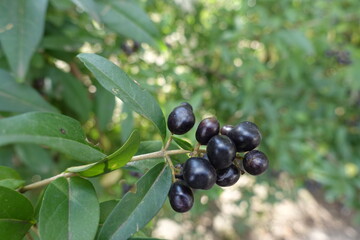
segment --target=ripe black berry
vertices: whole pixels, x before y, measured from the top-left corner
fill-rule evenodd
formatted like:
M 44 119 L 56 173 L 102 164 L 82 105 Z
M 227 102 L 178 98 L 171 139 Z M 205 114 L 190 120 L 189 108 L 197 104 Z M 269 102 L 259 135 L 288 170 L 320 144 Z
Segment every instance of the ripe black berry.
M 220 125 L 218 121 L 215 117 L 209 117 L 211 118 L 206 118 L 204 119 L 200 122 L 196 131 L 196 138 L 199 143 L 203 145 L 206 145 L 212 137 L 218 134 L 219 132 Z
M 230 186 L 234 185 L 238 180 L 239 179 L 241 174 L 238 168 L 233 163 L 230 167 L 223 169 L 217 170 L 217 179 L 216 184 L 223 187 Z
M 221 169 L 229 167 L 234 159 L 236 155 L 236 148 L 234 144 L 230 138 L 224 135 L 215 135 L 217 136 L 212 137 L 208 143 L 207 146 L 207 154 L 209 159 L 211 163 L 214 167 L 216 169 Z
M 183 182 L 181 181 L 177 181 L 172 184 L 168 195 L 171 207 L 177 212 L 184 212 L 188 211 L 192 208 L 194 201 L 193 193 L 191 189 Z
M 173 111 L 169 114 L 167 123 L 169 129 L 172 133 L 180 135 L 185 133 L 187 132 L 194 126 L 195 122 L 195 117 L 190 104 L 186 103 L 182 103 L 181 105 L 173 109 Z
M 255 124 L 251 122 L 245 121 L 246 122 L 242 122 L 234 127 L 227 135 L 234 142 L 238 152 L 243 152 L 252 150 L 255 148 L 260 144 L 261 140 L 261 134 L 258 128 Z
M 231 125 L 225 125 L 220 129 L 220 133 L 223 135 L 228 135 L 228 134 L 234 127 Z
M 256 150 L 252 150 L 245 154 L 243 161 L 243 166 L 246 172 L 247 172 L 252 175 L 258 175 L 262 173 L 266 170 L 267 170 L 269 163 L 268 159 L 264 153 L 260 151 Z
M 191 188 L 198 189 L 209 189 L 215 184 L 216 180 L 216 171 L 209 161 L 203 158 L 199 157 L 192 157 L 187 160 L 184 165 L 183 170 L 183 177 L 185 181 Z

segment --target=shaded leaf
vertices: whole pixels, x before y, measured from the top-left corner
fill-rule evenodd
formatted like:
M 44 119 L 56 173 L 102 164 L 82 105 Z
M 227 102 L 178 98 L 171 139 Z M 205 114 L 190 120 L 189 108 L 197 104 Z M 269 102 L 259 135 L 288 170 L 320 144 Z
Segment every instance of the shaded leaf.
M 177 137 L 175 136 L 172 137 L 174 141 L 178 144 L 178 146 L 185 150 L 193 151 L 194 149 L 192 145 L 192 144 L 185 140 Z
M 133 234 L 138 231 L 143 227 L 155 216 L 162 206 L 167 196 L 171 183 L 171 172 L 169 167 L 163 163 L 160 163 L 147 172 L 137 183 L 135 193 L 129 192 L 123 197 L 106 220 L 99 234 L 98 239 L 114 240 L 114 239 L 118 240 L 127 239 Z
M 102 225 L 115 207 L 119 202 L 119 200 L 108 200 L 110 201 L 101 202 L 100 205 L 100 219 L 99 224 Z
M 82 176 L 87 177 L 94 177 L 117 169 L 126 165 L 127 162 L 131 160 L 131 159 L 137 151 L 140 143 L 140 137 L 139 132 L 135 129 L 130 136 L 123 146 L 113 153 L 102 160 L 98 162 L 91 164 L 73 167 L 67 169 L 66 172 L 75 172 Z
M 98 13 L 97 10 L 95 2 L 92 0 L 72 0 L 77 6 L 86 12 L 95 20 L 99 22 L 100 22 L 100 18 Z
M 59 178 L 51 183 L 47 188 L 44 194 L 43 200 L 40 211 L 39 220 L 39 232 L 42 240 L 66 239 L 81 240 L 93 239 L 95 236 L 100 214 L 99 205 L 94 187 L 89 181 L 78 177 L 73 177 L 69 179 Z
M 93 74 L 102 86 L 117 97 L 119 98 L 136 112 L 153 122 L 160 132 L 163 139 L 166 137 L 166 128 L 165 119 L 161 109 L 154 97 L 148 92 L 139 86 L 136 82 L 131 79 L 117 66 L 108 60 L 96 54 L 84 53 L 78 55 L 78 57 Z
M 44 28 L 45 16 L 48 0 L 14 0 L 10 1 L 4 0 L 0 0 L 0 30 L 0 40 L 7 59 L 12 70 L 19 81 L 23 81 L 27 72 L 30 60 L 38 45 L 42 37 Z
M 34 223 L 33 217 L 34 211 L 33 207 L 29 200 L 21 194 L 16 191 L 10 189 L 5 187 L 0 186 L 0 235 L 2 239 L 11 240 L 17 240 L 22 238 Z
M 3 166 L 0 166 L 0 186 L 3 186 L 12 189 L 16 189 L 22 186 L 25 182 L 15 170 L 11 168 Z
M 105 131 L 110 123 L 111 123 L 115 106 L 115 99 L 114 95 L 110 93 L 106 90 L 99 84 L 97 84 L 96 87 L 97 88 L 95 96 L 95 114 L 98 126 L 101 131 Z M 126 137 L 129 136 L 130 132 L 129 133 Z M 132 127 L 130 130 L 131 131 Z
M 86 142 L 85 137 L 80 124 L 74 119 L 59 114 L 43 112 L 31 112 L 7 118 L 0 119 L 0 146 L 15 143 L 31 143 L 44 145 L 66 154 L 79 161 L 90 162 L 98 161 L 104 158 L 106 155 L 92 147 Z
M 24 84 L 16 83 L 11 75 L 5 71 L 0 69 L 0 111 L 18 112 L 41 111 L 54 112 L 58 112 L 58 110 L 45 101 L 34 89 Z

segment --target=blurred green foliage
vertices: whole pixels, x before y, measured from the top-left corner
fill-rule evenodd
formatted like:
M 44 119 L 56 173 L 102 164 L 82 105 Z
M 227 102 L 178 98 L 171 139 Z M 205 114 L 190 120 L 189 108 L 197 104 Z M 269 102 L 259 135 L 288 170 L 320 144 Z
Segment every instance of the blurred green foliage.
M 360 2 L 356 0 L 311 1 L 307 0 L 260 1 L 252 0 L 243 1 L 205 0 L 169 1 L 141 0 L 124 3 L 123 8 L 132 14 L 118 12 L 103 16 L 107 4 L 118 4 L 113 1 L 100 0 L 89 9 L 76 6 L 69 0 L 61 1 L 49 0 L 46 16 L 44 35 L 31 61 L 25 81 L 26 85 L 31 86 L 62 113 L 78 120 L 82 123 L 90 141 L 99 145 L 106 153 L 110 153 L 120 146 L 133 127 L 140 129 L 142 140 L 160 140 L 160 136 L 150 122 L 133 113 L 124 105 L 119 104 L 94 81 L 89 73 L 75 57 L 79 52 L 95 52 L 115 62 L 128 74 L 154 95 L 160 103 L 166 116 L 173 107 L 184 101 L 190 102 L 194 107 L 198 123 L 204 116 L 215 115 L 222 124 L 235 124 L 246 119 L 255 122 L 263 132 L 262 150 L 268 154 L 271 170 L 257 181 L 268 182 L 282 172 L 287 172 L 299 188 L 310 179 L 322 183 L 328 201 L 341 201 L 347 207 L 359 213 L 360 209 L 360 60 Z M 39 171 L 26 166 L 33 163 L 21 154 L 21 146 L 0 148 L 0 164 L 7 166 L 15 166 L 28 180 L 62 171 L 75 163 L 66 156 L 46 150 L 46 165 Z M 154 24 L 143 18 L 137 30 L 132 24 L 120 30 L 114 22 L 122 14 L 134 21 L 134 13 L 143 14 L 142 8 Z M 104 195 L 99 199 L 107 199 L 108 195 L 121 196 L 117 181 L 98 192 Z M 11 71 L 3 46 L 0 50 L 0 68 Z M 126 179 L 133 183 L 133 177 L 124 170 L 115 177 L 126 188 Z M 195 140 L 194 129 L 185 135 L 191 142 Z M 6 117 L 17 112 L 2 111 L 0 116 Z M 206 210 L 199 207 L 194 212 L 195 216 Z M 220 189 L 213 190 L 216 197 Z M 49 161 L 49 153 L 54 161 Z

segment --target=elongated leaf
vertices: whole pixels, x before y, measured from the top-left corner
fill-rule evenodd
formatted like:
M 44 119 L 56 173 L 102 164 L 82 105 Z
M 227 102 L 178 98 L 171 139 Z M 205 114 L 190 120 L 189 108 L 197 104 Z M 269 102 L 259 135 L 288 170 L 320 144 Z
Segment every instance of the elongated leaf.
M 34 89 L 26 85 L 17 83 L 15 81 L 11 75 L 5 71 L 0 69 L 0 111 L 19 112 L 40 111 L 57 112 L 59 111 L 45 101 Z
M 33 217 L 34 211 L 33 207 L 28 199 L 19 193 L 15 191 L 5 187 L 0 186 L 0 233 L 1 239 L 12 240 L 17 240 L 22 238 L 34 223 Z
M 178 146 L 185 150 L 193 151 L 194 149 L 192 145 L 187 141 L 183 139 L 173 136 L 173 140 L 178 144 Z
M 0 119 L 0 146 L 13 143 L 31 143 L 44 145 L 66 154 L 79 161 L 90 162 L 98 161 L 104 158 L 105 154 L 102 153 L 89 145 L 85 140 L 85 136 L 79 123 L 73 119 L 59 114 L 43 112 L 31 112 L 8 118 Z
M 110 123 L 111 123 L 115 106 L 115 99 L 114 95 L 110 93 L 106 90 L 99 84 L 97 84 L 96 87 L 97 88 L 95 98 L 95 114 L 97 122 L 97 125 L 101 131 L 105 131 Z M 125 137 L 128 137 L 131 132 L 129 132 L 129 134 Z
M 157 128 L 158 128 L 163 139 L 166 137 L 166 125 L 164 116 L 157 102 L 152 95 L 142 88 L 125 74 L 123 71 L 110 61 L 102 57 L 95 54 L 83 53 L 78 55 L 78 57 L 93 74 L 102 86 L 131 107 L 136 112 L 147 118 L 154 123 Z
M 92 240 L 95 236 L 100 214 L 99 205 L 94 187 L 89 181 L 78 177 L 74 177 L 69 179 L 60 178 L 52 182 L 47 188 L 44 195 L 39 217 L 39 231 L 42 240 Z
M 164 163 L 160 163 L 147 172 L 137 183 L 136 193 L 128 192 L 121 200 L 106 220 L 98 236 L 98 240 L 117 240 L 128 239 L 133 234 L 138 231 L 150 221 L 158 212 L 166 199 L 171 183 L 171 172 L 168 166 L 164 165 Z
M 95 0 L 72 0 L 77 6 L 86 12 L 95 20 L 99 22 L 100 22 L 100 18 L 98 13 L 97 10 L 96 5 L 94 1 Z
M 102 160 L 96 163 L 68 168 L 66 171 L 69 172 L 76 172 L 80 175 L 86 177 L 94 177 L 117 169 L 121 167 L 126 165 L 131 159 L 137 151 L 140 143 L 140 137 L 139 132 L 135 129 L 130 136 L 123 146 L 113 153 Z
M 3 51 L 4 51 L 10 66 L 16 77 L 19 81 L 23 81 L 28 69 L 29 63 L 32 56 L 43 35 L 46 7 L 47 9 L 47 0 L 0 0 L 0 39 Z
M 100 219 L 99 224 L 102 225 L 115 207 L 119 202 L 119 200 L 108 200 L 110 201 L 101 202 L 100 205 Z
M 149 18 L 145 12 L 134 3 L 130 1 L 119 1 L 111 0 L 104 3 L 99 2 L 98 5 L 100 16 L 102 20 L 107 27 L 121 35 L 125 36 L 140 42 L 145 42 L 151 45 L 155 46 L 159 46 L 159 41 L 160 35 L 157 29 L 153 23 Z
M 50 153 L 41 147 L 37 145 L 31 144 L 16 144 L 14 148 L 16 153 L 19 157 L 20 161 L 23 163 L 30 169 L 35 173 L 45 175 L 49 173 L 54 168 L 54 164 L 51 157 Z
M 2 166 L 0 166 L 0 186 L 2 186 L 7 187 L 12 189 L 16 189 L 20 187 L 24 184 L 24 181 L 17 172 L 13 169 L 8 167 Z

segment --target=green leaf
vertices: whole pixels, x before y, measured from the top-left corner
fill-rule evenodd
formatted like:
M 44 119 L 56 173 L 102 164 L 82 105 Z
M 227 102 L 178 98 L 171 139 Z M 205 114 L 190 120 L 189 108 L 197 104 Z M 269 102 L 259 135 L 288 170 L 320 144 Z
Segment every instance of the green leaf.
M 178 144 L 178 146 L 185 150 L 193 151 L 194 149 L 192 145 L 192 144 L 185 140 L 177 137 L 175 136 L 172 137 L 174 141 Z
M 44 28 L 45 16 L 48 0 L 14 0 L 10 1 L 4 0 L 0 0 L 0 40 L 7 59 L 14 74 L 19 81 L 23 81 L 27 72 L 30 60 L 38 45 L 42 37 Z
M 99 221 L 100 212 L 99 205 L 94 187 L 89 181 L 78 177 L 73 177 L 69 179 L 59 178 L 51 183 L 47 188 L 44 194 L 43 200 L 40 211 L 39 220 L 39 232 L 42 240 L 54 240 L 59 239 L 63 240 L 67 239 L 80 240 L 92 240 L 95 236 Z
M 163 139 L 166 137 L 166 128 L 165 119 L 160 107 L 154 97 L 148 92 L 140 87 L 136 82 L 131 79 L 117 66 L 108 60 L 96 54 L 84 53 L 78 55 L 78 57 L 93 74 L 102 86 L 113 94 L 119 98 L 136 112 L 153 122 L 160 132 Z
M 32 88 L 24 84 L 16 83 L 11 75 L 5 71 L 0 69 L 0 111 L 17 112 L 40 111 L 55 112 L 59 111 L 56 109 L 47 102 Z
M 59 114 L 43 112 L 31 112 L 7 118 L 0 119 L 0 146 L 15 143 L 31 143 L 44 145 L 66 154 L 79 161 L 90 162 L 98 161 L 104 158 L 106 155 L 92 147 L 86 142 L 85 137 L 80 124 L 74 119 Z
M 95 96 L 95 116 L 97 121 L 97 125 L 101 131 L 105 131 L 112 120 L 113 114 L 115 107 L 115 97 L 101 86 L 100 84 L 97 84 L 96 87 L 97 88 Z
M 22 238 L 34 223 L 33 217 L 34 211 L 33 207 L 29 200 L 19 193 L 18 192 L 5 187 L 0 186 L 0 235 L 2 239 L 11 240 L 17 240 Z
M 88 13 L 92 18 L 98 22 L 100 22 L 100 18 L 98 12 L 97 13 L 96 3 L 92 0 L 72 0 L 76 5 L 84 11 Z
M 15 170 L 11 168 L 3 166 L 0 166 L 0 186 L 3 186 L 12 189 L 16 189 L 22 186 L 25 182 Z
M 138 131 L 134 130 L 128 139 L 123 146 L 113 153 L 102 160 L 98 162 L 91 164 L 73 167 L 67 169 L 66 172 L 75 172 L 82 176 L 87 177 L 94 177 L 117 169 L 126 165 L 131 159 L 137 151 L 140 143 L 140 136 Z
M 129 108 L 127 104 L 123 104 L 122 109 L 122 113 L 120 114 L 124 115 L 121 117 L 125 117 L 121 122 L 121 139 L 124 141 L 134 127 L 134 119 L 133 112 L 131 108 Z
M 159 42 L 160 35 L 156 27 L 153 23 L 149 18 L 145 12 L 134 3 L 130 1 L 119 1 L 111 0 L 104 3 L 98 1 L 98 6 L 101 19 L 108 28 L 120 34 L 140 42 L 145 42 L 153 46 L 162 47 L 160 41 Z
M 54 165 L 51 154 L 50 153 L 41 147 L 37 145 L 31 144 L 16 144 L 14 148 L 16 153 L 19 157 L 20 161 L 23 163 L 30 169 L 35 173 L 44 175 L 50 173 L 50 171 L 54 169 Z
M 75 112 L 81 122 L 85 122 L 89 117 L 91 110 L 91 102 L 89 97 L 89 93 L 87 89 L 79 80 L 68 73 L 66 73 L 55 68 L 52 68 L 49 72 L 49 77 L 59 84 L 61 85 L 61 92 L 59 93 L 62 97 L 62 99 L 65 103 L 68 108 Z
M 5 147 L 0 147 L 0 165 L 5 166 L 12 167 L 13 165 L 12 161 L 13 153 L 12 148 L 9 146 Z
M 119 202 L 119 200 L 108 200 L 110 201 L 101 202 L 100 205 L 100 219 L 99 224 L 102 225 L 115 207 Z
M 169 167 L 163 163 L 160 163 L 147 172 L 136 184 L 136 193 L 129 192 L 124 196 L 106 220 L 99 234 L 98 240 L 117 240 L 128 239 L 133 234 L 138 231 L 148 223 L 158 212 L 166 199 L 171 183 L 171 172 Z

